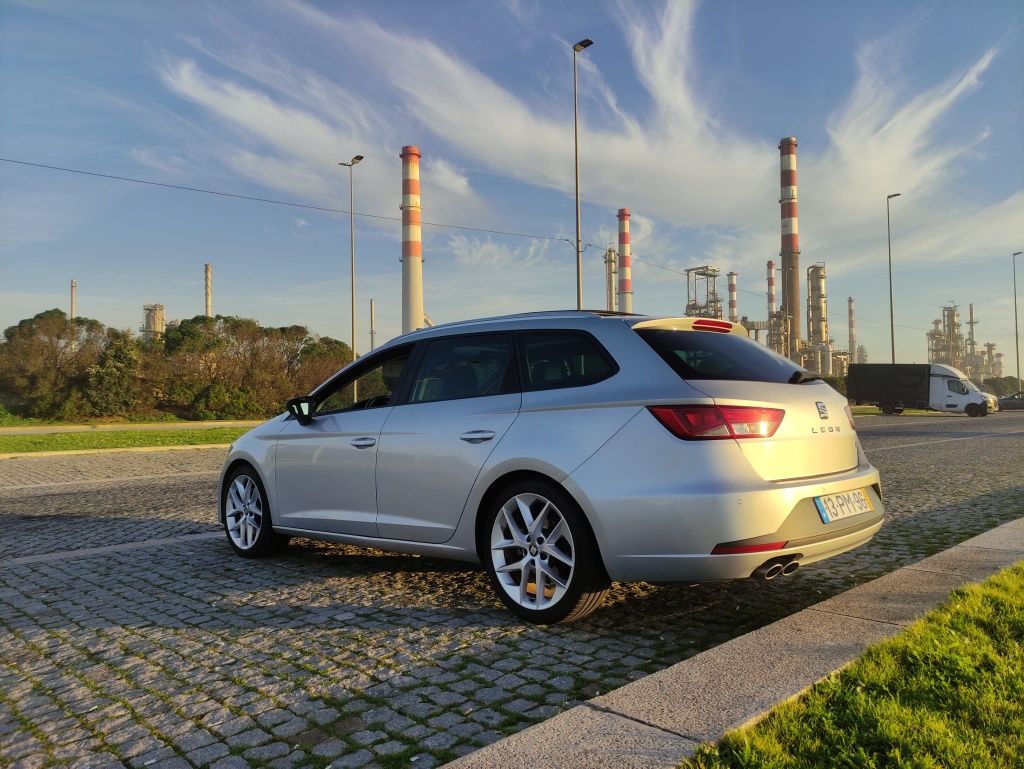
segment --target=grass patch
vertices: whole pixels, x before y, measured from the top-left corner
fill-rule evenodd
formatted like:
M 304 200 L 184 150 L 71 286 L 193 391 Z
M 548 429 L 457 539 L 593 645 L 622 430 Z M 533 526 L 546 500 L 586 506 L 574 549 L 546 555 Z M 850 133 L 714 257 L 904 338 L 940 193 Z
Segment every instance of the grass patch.
M 718 745 L 702 745 L 692 759 L 682 764 L 683 769 L 795 769 L 825 767 L 925 769 L 981 768 L 1018 766 L 1024 751 L 1024 561 L 982 583 L 955 591 L 941 607 L 893 638 L 872 647 L 850 667 L 820 683 L 798 699 L 775 708 L 757 725 L 727 734 Z
M 25 435 L 0 435 L 0 453 L 24 453 L 73 450 L 196 445 L 229 443 L 252 428 L 244 427 L 221 427 L 217 428 L 191 428 L 156 430 L 120 430 L 97 432 L 60 433 Z

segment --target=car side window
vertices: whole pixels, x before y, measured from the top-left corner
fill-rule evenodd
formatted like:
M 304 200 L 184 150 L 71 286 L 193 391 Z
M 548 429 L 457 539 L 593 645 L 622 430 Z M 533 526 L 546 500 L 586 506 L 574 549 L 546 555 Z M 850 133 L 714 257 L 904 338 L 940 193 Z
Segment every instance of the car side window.
M 584 386 L 596 383 L 613 375 L 617 370 L 615 363 L 592 336 L 579 332 L 549 331 L 521 332 L 519 337 L 523 364 L 524 389 L 530 391 Z
M 963 395 L 967 393 L 967 389 L 961 382 L 957 380 L 949 379 L 947 382 L 947 388 L 952 392 Z
M 511 334 L 477 334 L 442 338 L 429 342 L 412 384 L 408 403 L 421 403 L 488 396 L 513 392 L 516 388 L 515 368 L 513 364 L 513 340 Z
M 341 379 L 327 391 L 317 394 L 317 401 L 313 412 L 316 416 L 353 410 L 385 407 L 392 404 L 395 392 L 411 353 L 411 348 L 407 347 L 392 352 L 379 359 L 378 364 L 368 370 L 364 369 L 355 376 L 351 375 Z

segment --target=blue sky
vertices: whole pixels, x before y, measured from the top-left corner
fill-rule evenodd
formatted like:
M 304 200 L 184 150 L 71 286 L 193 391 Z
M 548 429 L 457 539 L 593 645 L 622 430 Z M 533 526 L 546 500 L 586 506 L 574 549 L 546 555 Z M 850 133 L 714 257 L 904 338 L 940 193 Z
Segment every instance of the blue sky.
M 615 238 L 617 207 L 632 209 L 633 255 L 676 271 L 704 263 L 739 272 L 740 314 L 764 318 L 765 261 L 779 253 L 778 139 L 793 134 L 799 142 L 801 264 L 827 263 L 831 334 L 845 348 L 847 295 L 857 299 L 859 340 L 876 362 L 888 355 L 885 194 L 893 191 L 893 252 L 898 358 L 924 360 L 925 331 L 947 301 L 978 307 L 980 341 L 995 341 L 1012 366 L 1013 329 L 1010 252 L 1024 248 L 1024 6 L 1016 2 L 956 3 L 671 3 L 251 2 L 10 2 L 0 2 L 0 157 L 347 209 L 347 172 L 335 164 L 358 153 L 367 158 L 356 170 L 357 212 L 399 216 L 402 144 L 422 149 L 423 220 L 552 236 L 545 240 L 425 227 L 425 308 L 435 322 L 514 311 L 574 306 L 575 282 L 574 236 L 571 43 L 588 36 L 597 43 L 579 57 L 583 217 L 585 305 L 604 306 L 602 247 Z M 215 311 L 257 318 L 266 325 L 306 324 L 316 332 L 349 339 L 349 217 L 109 181 L 0 163 L 0 328 L 54 305 L 67 308 L 69 280 L 79 281 L 79 313 L 118 327 L 139 326 L 143 302 L 162 302 L 170 319 L 203 312 L 203 263 L 214 263 Z M 367 349 L 367 301 L 376 298 L 379 341 L 400 331 L 400 229 L 398 221 L 357 219 L 359 348 Z M 684 278 L 639 262 L 634 267 L 635 310 L 655 314 L 681 313 L 687 297 Z

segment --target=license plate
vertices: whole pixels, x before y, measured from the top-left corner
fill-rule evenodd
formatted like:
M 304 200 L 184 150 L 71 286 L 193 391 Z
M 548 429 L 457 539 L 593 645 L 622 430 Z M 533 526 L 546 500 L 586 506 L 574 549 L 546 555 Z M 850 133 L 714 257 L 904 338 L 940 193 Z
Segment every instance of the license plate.
M 873 505 L 863 488 L 851 491 L 834 494 L 813 498 L 822 521 L 826 524 L 838 520 L 873 511 Z

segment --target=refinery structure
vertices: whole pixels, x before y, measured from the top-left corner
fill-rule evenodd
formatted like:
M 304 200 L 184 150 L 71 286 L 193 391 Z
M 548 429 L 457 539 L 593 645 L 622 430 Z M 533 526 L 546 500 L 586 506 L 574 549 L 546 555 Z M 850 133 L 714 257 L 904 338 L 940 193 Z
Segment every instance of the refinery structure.
M 849 363 L 868 363 L 867 349 L 857 341 L 855 299 L 847 297 L 847 349 L 836 345 L 829 328 L 826 264 L 817 260 L 802 270 L 800 264 L 797 167 L 797 138 L 790 136 L 779 141 L 781 238 L 778 264 L 773 257 L 766 262 L 766 300 L 764 320 L 738 315 L 738 273 L 732 270 L 726 274 L 727 294 L 724 302 L 717 285 L 722 270 L 709 264 L 686 268 L 686 302 L 682 312 L 687 316 L 725 319 L 741 324 L 752 338 L 821 376 L 845 377 Z M 401 191 L 402 333 L 434 325 L 424 310 L 420 182 L 420 149 L 414 145 L 403 146 L 399 156 L 402 162 Z M 926 334 L 928 362 L 950 364 L 977 381 L 1003 376 L 1002 353 L 995 353 L 995 343 L 978 344 L 974 328 L 979 324 L 973 304 L 969 305 L 966 337 L 963 332 L 958 304 L 950 303 Z M 609 244 L 603 255 L 606 310 L 633 313 L 632 261 L 629 208 L 619 208 L 617 213 L 618 244 Z M 150 340 L 158 338 L 177 321 L 166 322 L 163 304 L 144 304 L 140 335 Z M 213 287 L 212 264 L 204 264 L 205 316 L 213 318 Z M 77 282 L 71 280 L 71 317 L 77 316 Z M 371 349 L 376 346 L 373 299 L 370 308 Z M 781 292 L 777 292 L 777 278 L 781 275 Z
M 967 336 L 963 336 L 959 307 L 954 301 L 941 308 L 941 317 L 932 321 L 933 328 L 926 333 L 929 362 L 946 364 L 963 371 L 972 379 L 979 381 L 1003 376 L 1003 353 L 995 353 L 995 343 L 988 342 L 980 346 L 976 339 L 975 327 L 981 322 L 975 312 L 974 304 L 970 304 L 967 324 L 968 328 Z

